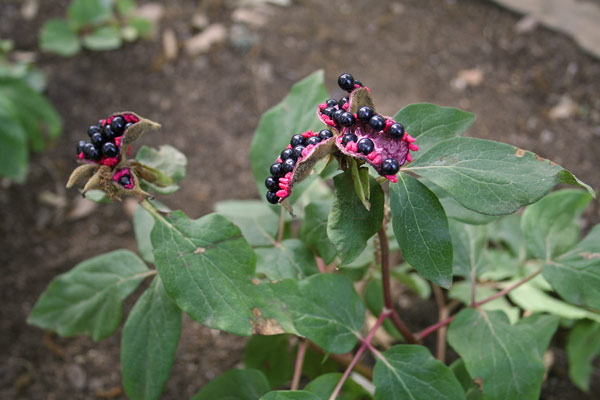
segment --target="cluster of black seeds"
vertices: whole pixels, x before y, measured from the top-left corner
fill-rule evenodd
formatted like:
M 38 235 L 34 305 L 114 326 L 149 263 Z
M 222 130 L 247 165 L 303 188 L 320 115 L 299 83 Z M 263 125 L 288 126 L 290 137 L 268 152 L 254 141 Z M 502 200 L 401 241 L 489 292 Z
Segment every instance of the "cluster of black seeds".
M 119 155 L 120 140 L 125 130 L 131 126 L 135 122 L 127 122 L 124 116 L 119 115 L 107 120 L 100 120 L 97 125 L 93 125 L 89 127 L 87 133 L 90 139 L 90 143 L 83 140 L 78 142 L 76 150 L 79 157 L 88 160 L 96 162 L 106 159 L 113 159 Z

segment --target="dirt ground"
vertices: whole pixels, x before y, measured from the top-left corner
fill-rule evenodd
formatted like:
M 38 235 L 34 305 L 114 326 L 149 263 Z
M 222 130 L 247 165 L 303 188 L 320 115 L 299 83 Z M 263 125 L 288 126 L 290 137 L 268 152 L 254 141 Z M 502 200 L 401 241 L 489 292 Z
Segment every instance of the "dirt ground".
M 0 263 L 3 275 L 0 285 L 0 398 L 55 399 L 92 399 L 102 394 L 120 398 L 119 333 L 97 344 L 86 338 L 50 338 L 63 352 L 50 350 L 42 331 L 25 324 L 26 315 L 51 279 L 84 259 L 121 247 L 136 249 L 131 222 L 121 204 L 99 206 L 86 218 L 69 219 L 69 211 L 78 203 L 78 191 L 63 189 L 71 169 L 75 167 L 74 144 L 85 136 L 87 125 L 116 110 L 131 109 L 163 124 L 162 132 L 147 134 L 145 145 L 171 144 L 183 150 L 189 159 L 188 174 L 178 194 L 161 199 L 174 208 L 181 208 L 194 218 L 212 211 L 213 202 L 229 198 L 258 198 L 249 165 L 248 147 L 261 114 L 284 96 L 294 82 L 320 68 L 325 70 L 329 90 L 337 98 L 342 94 L 334 82 L 340 72 L 350 72 L 372 89 L 381 113 L 391 115 L 407 103 L 424 101 L 471 110 L 478 118 L 468 135 L 502 141 L 531 150 L 564 166 L 595 188 L 600 188 L 597 157 L 600 153 L 600 62 L 581 51 L 569 38 L 540 27 L 522 33 L 514 28 L 521 18 L 490 3 L 464 0 L 405 0 L 401 2 L 323 1 L 296 0 L 288 7 L 270 6 L 267 20 L 262 26 L 239 28 L 236 43 L 226 42 L 195 58 L 181 52 L 175 60 L 165 61 L 160 39 L 129 44 L 117 51 L 96 53 L 86 52 L 68 59 L 40 53 L 39 65 L 49 77 L 48 95 L 64 119 L 64 133 L 51 149 L 33 157 L 26 185 L 4 185 L 0 190 Z M 186 318 L 173 371 L 164 391 L 164 399 L 188 398 L 209 380 L 239 363 L 244 342 L 231 335 L 209 330 Z M 63 15 L 66 1 L 41 1 L 37 17 L 27 22 L 20 15 L 21 0 L 3 0 L 0 4 L 0 37 L 14 39 L 19 50 L 38 51 L 37 34 L 45 19 Z M 211 23 L 220 22 L 232 28 L 232 14 L 239 5 L 237 1 L 162 1 L 165 11 L 158 30 L 173 29 L 180 43 L 196 33 L 191 23 L 193 14 L 206 13 Z M 554 364 L 543 387 L 542 399 L 591 399 L 600 397 L 600 372 L 596 369 L 592 395 L 587 396 L 573 387 L 568 378 L 563 333 L 554 340 Z M 404 312 L 408 324 L 416 329 L 431 323 L 420 309 L 436 310 L 431 302 Z M 554 106 L 576 104 L 577 111 L 552 120 Z M 462 81 L 455 79 L 461 70 L 481 71 L 482 79 Z M 585 216 L 585 226 L 600 222 L 598 202 Z

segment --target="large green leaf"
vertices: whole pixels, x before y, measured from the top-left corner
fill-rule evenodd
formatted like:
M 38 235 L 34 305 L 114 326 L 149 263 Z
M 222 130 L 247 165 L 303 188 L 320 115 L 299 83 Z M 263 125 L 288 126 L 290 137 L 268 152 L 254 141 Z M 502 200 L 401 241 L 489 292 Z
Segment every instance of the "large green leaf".
M 464 206 L 478 212 L 491 215 L 503 215 L 512 213 L 523 206 L 537 201 L 552 189 L 558 182 L 567 180 L 563 168 L 533 154 L 510 145 L 482 139 L 460 137 L 444 141 L 434 146 L 413 163 L 404 168 L 432 181 L 445 190 Z
M 596 225 L 583 240 L 579 243 L 571 250 L 554 260 L 548 261 L 543 270 L 543 275 L 557 292 L 565 299 L 574 304 L 582 306 L 588 306 L 600 310 L 600 268 L 600 225 Z
M 251 281 L 255 267 L 255 255 L 237 227 L 218 214 L 210 214 L 196 220 L 190 220 L 182 211 L 176 211 L 164 216 L 155 215 L 155 224 L 151 236 L 156 266 L 167 291 L 181 309 L 197 321 L 215 329 L 220 329 L 240 335 L 249 335 L 253 333 L 272 334 L 287 332 L 295 332 L 280 301 L 273 294 L 270 284 L 257 285 Z
M 485 225 L 470 225 L 454 221 L 450 221 L 450 231 L 452 239 L 453 253 L 453 271 L 455 275 L 464 277 L 474 282 L 476 278 L 482 273 L 486 265 L 484 257 L 487 244 L 487 229 Z
M 569 375 L 574 384 L 579 388 L 586 392 L 589 390 L 590 378 L 593 372 L 593 367 L 592 362 L 600 353 L 600 323 L 587 320 L 584 320 L 577 323 L 568 336 L 566 347 L 569 363 Z
M 121 33 L 117 27 L 109 26 L 97 28 L 88 34 L 83 36 L 82 41 L 83 46 L 88 49 L 98 51 L 118 49 L 122 43 Z
M 184 154 L 172 146 L 167 145 L 163 145 L 156 149 L 146 146 L 142 146 L 136 155 L 136 160 L 145 165 L 153 168 L 168 176 L 173 183 L 166 187 L 162 187 L 148 183 L 155 192 L 162 194 L 169 194 L 174 192 L 180 188 L 176 183 L 185 177 L 187 165 L 187 159 Z
M 74 0 L 70 5 L 67 11 L 69 19 L 78 29 L 89 25 L 103 22 L 110 18 L 112 13 L 111 9 L 112 7 L 112 1 L 100 0 Z
M 420 400 L 443 399 L 454 400 L 465 399 L 463 389 L 451 370 L 432 356 L 426 347 L 414 345 L 396 345 L 383 353 L 378 354 L 374 370 L 373 381 L 376 389 L 375 394 L 375 400 L 398 400 L 405 399 Z
M 334 198 L 327 226 L 327 235 L 334 246 L 343 264 L 349 263 L 356 259 L 366 247 L 368 241 L 382 226 L 384 207 L 384 195 L 381 187 L 374 178 L 370 177 L 370 199 L 371 207 L 369 211 L 365 209 L 362 203 L 355 193 L 352 178 L 351 171 L 347 171 L 334 177 Z
M 250 338 L 246 344 L 243 359 L 245 367 L 259 370 L 263 372 L 267 378 L 271 387 L 280 387 L 292 379 L 293 371 L 293 364 L 289 349 L 288 338 L 286 335 L 265 336 L 261 335 L 257 335 Z
M 480 306 L 482 309 L 490 311 L 495 310 L 499 310 L 505 313 L 512 324 L 519 320 L 520 312 L 519 308 L 511 305 L 504 296 L 491 301 Z M 460 301 L 466 305 L 470 305 L 472 302 L 472 283 L 466 280 L 465 281 L 455 282 L 447 295 L 451 299 L 455 299 Z M 475 301 L 481 301 L 497 293 L 498 291 L 490 287 L 482 285 L 477 285 L 476 292 Z
M 549 260 L 573 247 L 579 239 L 580 228 L 578 222 L 579 217 L 592 198 L 590 194 L 580 190 L 571 189 L 557 191 L 549 194 L 538 202 L 527 207 L 521 219 L 521 226 L 528 249 L 535 257 L 544 260 Z
M 277 295 L 284 301 L 286 308 L 290 311 L 294 326 L 299 334 L 304 336 L 313 341 L 327 352 L 336 353 L 344 353 L 350 351 L 354 346 L 360 334 L 360 330 L 364 322 L 365 306 L 361 299 L 355 291 L 352 282 L 345 276 L 333 274 L 318 274 L 300 281 L 285 280 L 275 286 Z
M 129 315 L 123 329 L 121 347 L 121 364 L 124 389 L 129 398 L 146 400 L 159 399 L 165 383 L 170 373 L 178 343 L 181 329 L 181 312 L 165 291 L 160 278 L 156 277 L 151 285 L 138 300 Z
M 239 227 L 248 243 L 252 246 L 273 246 L 276 242 L 276 238 L 279 228 L 279 217 L 271 211 L 264 202 L 255 200 L 227 200 L 215 204 L 215 211 L 224 216 Z
M 47 52 L 51 52 L 63 56 L 70 56 L 79 52 L 80 48 L 80 44 L 76 32 L 72 29 L 67 21 L 62 19 L 49 19 L 44 25 L 40 34 L 39 41 L 41 49 Z
M 254 135 L 250 150 L 250 156 L 252 169 L 259 193 L 263 196 L 266 192 L 264 181 L 269 175 L 269 167 L 275 161 L 282 150 L 288 145 L 292 135 L 304 132 L 310 129 L 317 130 L 322 126 L 317 116 L 317 105 L 327 99 L 328 94 L 323 82 L 324 78 L 323 71 L 318 70 L 294 85 L 284 100 L 263 114 Z M 293 192 L 300 192 L 303 187 L 295 187 Z
M 486 399 L 508 399 L 533 400 L 538 399 L 540 392 L 545 369 L 534 338 L 527 329 L 516 326 L 510 324 L 504 313 L 497 311 L 489 311 L 468 308 L 461 311 L 450 325 L 448 332 L 448 340 L 450 344 L 464 360 L 470 376 L 482 379 L 483 392 Z
M 433 146 L 441 141 L 462 135 L 475 120 L 475 115 L 455 108 L 443 107 L 427 103 L 419 103 L 409 105 L 404 108 L 395 115 L 394 119 L 402 124 L 410 135 L 417 138 L 417 142 L 420 151 L 412 153 L 413 159 L 417 159 Z
M 143 279 L 153 274 L 138 256 L 127 250 L 117 250 L 87 260 L 78 264 L 68 272 L 57 276 L 50 284 L 45 292 L 41 295 L 27 319 L 28 323 L 57 332 L 60 336 L 71 336 L 79 334 L 88 334 L 96 341 L 108 337 L 116 331 L 122 319 L 122 301 L 136 289 Z
M 448 222 L 444 210 L 436 196 L 424 185 L 414 178 L 406 174 L 398 174 L 398 184 L 390 184 L 390 206 L 392 214 L 392 223 L 395 235 L 405 260 L 418 271 L 420 275 L 445 288 L 450 288 L 452 281 L 452 244 L 448 227 Z
M 308 204 L 305 209 L 305 214 L 303 222 L 299 232 L 299 236 L 309 247 L 313 248 L 326 264 L 330 264 L 335 258 L 337 254 L 336 250 L 327 235 L 327 223 L 331 208 L 331 202 L 327 201 L 315 201 Z
M 272 247 L 262 247 L 255 250 L 257 258 L 256 267 L 256 275 L 264 274 L 270 281 L 276 281 L 288 278 L 295 279 L 302 279 L 308 276 L 319 272 L 314 256 L 302 241 L 295 239 L 286 239 Z
M 270 390 L 269 384 L 263 373 L 257 370 L 251 369 L 234 369 L 226 372 L 211 381 L 192 397 L 192 400 L 256 400 L 266 393 Z
M 154 219 L 143 207 L 137 206 L 134 214 L 133 225 L 139 253 L 145 261 L 153 264 L 154 262 L 153 248 L 150 236 L 154 223 Z
M 316 394 L 320 400 L 328 400 L 342 377 L 342 373 L 329 373 L 320 376 L 308 384 L 303 390 Z M 351 379 L 346 379 L 336 400 L 366 400 L 372 398 L 370 394 L 361 386 Z
M 275 391 L 273 392 L 269 392 L 258 400 L 320 400 L 318 396 L 310 392 L 304 391 Z
M 535 342 L 540 356 L 542 356 L 548 347 L 552 338 L 558 327 L 559 321 L 559 317 L 554 315 L 538 314 L 532 314 L 530 316 L 520 319 L 516 325 L 517 326 L 529 330 L 530 335 L 535 338 Z
M 6 177 L 17 182 L 23 182 L 26 178 L 28 167 L 28 158 L 27 135 L 18 118 L 16 109 L 10 101 L 0 95 L 0 176 Z

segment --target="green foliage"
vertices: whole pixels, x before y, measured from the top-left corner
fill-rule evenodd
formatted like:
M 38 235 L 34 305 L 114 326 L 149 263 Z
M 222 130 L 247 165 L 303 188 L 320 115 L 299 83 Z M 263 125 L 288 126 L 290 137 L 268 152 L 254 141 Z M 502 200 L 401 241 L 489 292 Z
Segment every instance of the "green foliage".
M 584 320 L 577 323 L 569 335 L 566 347 L 569 363 L 569 374 L 572 380 L 577 387 L 586 392 L 589 390 L 589 381 L 593 371 L 592 361 L 600 354 L 600 323 L 587 320 Z
M 150 21 L 135 16 L 135 3 L 131 0 L 73 0 L 67 8 L 67 19 L 52 19 L 47 21 L 40 32 L 39 43 L 42 50 L 63 56 L 71 56 L 77 54 L 82 47 L 95 51 L 113 50 L 121 47 L 123 40 L 130 41 L 149 36 L 153 28 Z
M 328 373 L 320 376 L 316 379 L 310 382 L 303 390 L 316 394 L 320 400 L 328 400 L 330 396 L 333 392 L 342 375 L 341 373 Z M 364 400 L 371 399 L 370 394 L 361 386 L 353 380 L 347 380 L 342 387 L 340 394 L 336 399 L 343 400 Z
M 243 359 L 245 367 L 259 370 L 263 372 L 267 378 L 271 387 L 281 387 L 292 379 L 293 369 L 292 359 L 290 353 L 288 339 L 287 335 L 266 336 L 258 335 L 250 338 L 247 343 L 245 349 Z
M 263 373 L 257 370 L 250 369 L 239 370 L 235 369 L 226 372 L 211 381 L 192 397 L 192 400 L 206 400 L 225 399 L 248 400 L 255 400 L 261 398 L 262 395 L 268 392 L 270 388 L 267 380 Z

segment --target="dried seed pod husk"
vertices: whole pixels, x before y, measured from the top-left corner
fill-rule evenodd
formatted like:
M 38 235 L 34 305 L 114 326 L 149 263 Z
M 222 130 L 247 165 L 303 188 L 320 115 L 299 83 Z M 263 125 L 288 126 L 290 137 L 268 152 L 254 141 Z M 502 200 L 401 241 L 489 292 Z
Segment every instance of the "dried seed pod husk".
M 75 184 L 83 180 L 91 178 L 96 172 L 100 167 L 98 164 L 90 164 L 86 163 L 86 164 L 81 165 L 74 170 L 71 174 L 67 183 L 66 188 L 71 188 Z
M 160 124 L 145 118 L 133 112 L 129 111 L 113 113 L 111 117 L 130 114 L 135 116 L 139 121 L 135 123 L 124 132 L 121 144 L 122 149 L 127 149 L 129 145 L 130 145 L 138 139 L 145 133 L 150 130 L 158 130 L 161 126 Z

